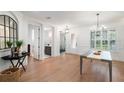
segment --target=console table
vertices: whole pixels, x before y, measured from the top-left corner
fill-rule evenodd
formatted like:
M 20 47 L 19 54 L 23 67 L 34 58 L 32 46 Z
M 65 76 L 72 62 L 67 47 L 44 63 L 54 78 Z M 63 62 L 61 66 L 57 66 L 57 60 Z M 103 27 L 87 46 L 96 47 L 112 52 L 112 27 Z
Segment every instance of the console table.
M 11 63 L 14 69 L 14 67 L 18 67 L 22 66 L 23 70 L 26 71 L 25 67 L 24 67 L 23 63 L 25 59 L 28 54 L 29 53 L 21 53 L 17 55 L 12 55 L 14 56 L 10 55 L 4 56 L 1 58 L 5 60 L 10 60 Z M 14 62 L 12 61 L 17 60 L 17 63 L 15 65 Z

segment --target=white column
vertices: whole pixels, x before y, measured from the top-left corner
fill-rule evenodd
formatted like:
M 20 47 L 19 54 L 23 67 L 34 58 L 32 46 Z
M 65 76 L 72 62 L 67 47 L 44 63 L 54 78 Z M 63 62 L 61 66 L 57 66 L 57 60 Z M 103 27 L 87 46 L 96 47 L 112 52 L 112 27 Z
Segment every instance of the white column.
M 40 60 L 43 60 L 44 58 L 44 32 L 45 34 L 42 23 L 40 26 L 40 51 L 39 49 L 40 53 Z
M 71 33 L 65 33 L 66 41 L 65 40 L 66 45 L 65 48 L 66 46 L 66 51 L 64 52 L 69 53 L 70 52 L 71 46 Z
M 56 27 L 52 27 L 53 31 L 52 29 L 53 33 L 53 38 L 52 47 L 53 45 L 52 49 L 53 51 L 52 52 L 52 56 L 59 56 L 60 54 L 60 35 L 59 30 L 58 32 Z

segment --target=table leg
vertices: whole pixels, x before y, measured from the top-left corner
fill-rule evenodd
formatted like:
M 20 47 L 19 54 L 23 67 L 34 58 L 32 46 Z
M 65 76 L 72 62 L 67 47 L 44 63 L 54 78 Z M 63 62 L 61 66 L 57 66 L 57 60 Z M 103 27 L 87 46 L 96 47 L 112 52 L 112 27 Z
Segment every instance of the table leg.
M 21 63 L 22 66 L 24 71 L 26 71 L 26 70 L 23 64 Z
M 109 64 L 109 79 L 111 83 L 112 81 L 112 61 L 110 61 Z
M 10 61 L 13 67 L 15 67 L 13 61 L 11 59 Z
M 20 64 L 20 59 L 18 59 L 18 63 L 17 61 L 16 67 L 18 67 L 19 62 Z
M 82 70 L 83 58 L 84 57 L 80 56 L 80 75 L 82 75 Z
M 26 57 L 26 55 L 22 60 L 22 62 L 20 58 L 18 61 L 19 65 L 17 66 L 20 67 L 20 64 L 25 72 L 26 70 L 23 64 L 24 60 Z

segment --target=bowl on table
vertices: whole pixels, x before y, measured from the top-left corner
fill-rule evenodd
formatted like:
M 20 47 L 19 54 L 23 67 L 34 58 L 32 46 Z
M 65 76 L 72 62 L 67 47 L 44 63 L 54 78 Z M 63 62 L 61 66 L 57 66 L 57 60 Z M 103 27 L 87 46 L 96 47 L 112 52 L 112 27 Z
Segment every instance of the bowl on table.
M 100 55 L 101 53 L 101 51 L 97 51 L 93 53 L 95 54 L 93 55 Z

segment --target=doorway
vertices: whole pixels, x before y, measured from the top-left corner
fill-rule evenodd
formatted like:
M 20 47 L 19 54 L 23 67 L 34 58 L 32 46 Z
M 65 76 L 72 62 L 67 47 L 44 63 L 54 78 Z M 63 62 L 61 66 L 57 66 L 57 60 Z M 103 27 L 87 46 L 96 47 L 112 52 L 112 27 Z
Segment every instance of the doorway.
M 61 31 L 60 32 L 60 54 L 64 54 L 66 50 L 66 40 L 65 33 Z
M 29 24 L 28 27 L 29 28 L 28 35 L 28 40 L 29 38 L 28 44 L 30 44 L 30 52 L 32 57 L 36 59 L 40 59 L 40 51 L 39 51 L 41 46 L 40 45 L 40 26 Z
M 53 50 L 53 31 L 52 27 L 48 26 L 44 28 L 44 58 L 48 58 L 52 56 L 53 52 L 52 54 Z

